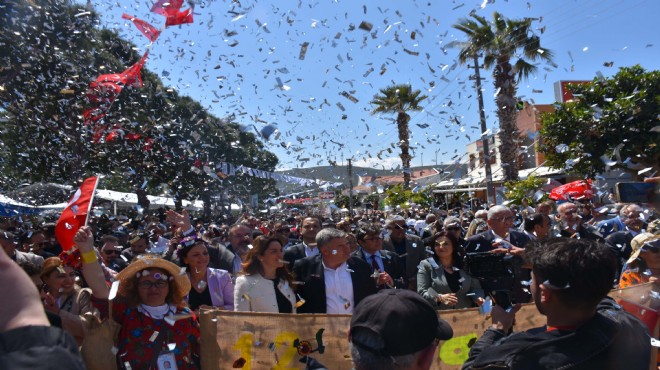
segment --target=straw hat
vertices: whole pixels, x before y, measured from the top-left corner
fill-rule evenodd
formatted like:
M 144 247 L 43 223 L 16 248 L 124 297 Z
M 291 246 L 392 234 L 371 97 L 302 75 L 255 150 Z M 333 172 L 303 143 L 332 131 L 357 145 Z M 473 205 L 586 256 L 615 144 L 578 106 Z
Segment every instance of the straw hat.
M 638 258 L 641 251 L 642 246 L 647 243 L 655 240 L 659 238 L 658 236 L 651 233 L 640 233 L 632 239 L 631 244 L 632 252 L 629 259 L 628 258 L 627 264 L 630 264 Z
M 191 288 L 191 284 L 184 270 L 180 267 L 158 256 L 152 255 L 142 255 L 138 257 L 124 269 L 116 275 L 115 279 L 120 281 L 120 293 L 126 293 L 122 288 L 128 285 L 124 284 L 131 279 L 135 279 L 138 272 L 147 269 L 159 269 L 163 270 L 169 275 L 172 282 L 171 286 L 176 296 L 183 297 L 187 295 Z

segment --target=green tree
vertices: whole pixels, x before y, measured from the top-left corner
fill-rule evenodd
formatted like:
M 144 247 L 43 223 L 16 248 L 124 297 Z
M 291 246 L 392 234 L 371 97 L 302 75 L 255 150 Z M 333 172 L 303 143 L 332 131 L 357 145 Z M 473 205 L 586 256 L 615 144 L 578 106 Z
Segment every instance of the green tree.
M 505 187 L 507 190 L 503 197 L 515 204 L 521 205 L 522 199 L 526 198 L 530 204 L 537 203 L 543 200 L 543 198 L 533 201 L 536 192 L 539 191 L 544 183 L 544 179 L 533 176 L 529 176 L 528 178 L 521 180 L 505 182 Z
M 372 209 L 376 210 L 379 208 L 380 196 L 378 193 L 373 193 L 363 198 L 363 203 L 371 205 Z
M 405 189 L 402 184 L 398 184 L 391 187 L 385 191 L 386 196 L 384 202 L 388 205 L 393 207 L 400 206 L 404 206 L 406 202 L 409 202 L 412 194 L 412 191 L 409 189 Z
M 410 201 L 422 207 L 427 208 L 433 206 L 434 197 L 432 193 L 432 187 L 428 187 L 418 192 L 411 193 L 410 197 Z
M 423 109 L 419 104 L 428 97 L 425 95 L 421 95 L 421 90 L 413 90 L 410 84 L 396 84 L 380 90 L 380 95 L 375 95 L 370 104 L 375 106 L 371 114 L 388 113 L 397 113 L 396 121 L 398 132 L 399 144 L 401 152 L 400 156 L 403 168 L 404 188 L 409 190 L 410 180 L 410 162 L 411 160 L 409 140 L 409 131 L 408 124 L 411 117 L 406 113 L 409 111 L 419 111 Z
M 222 188 L 229 189 L 232 195 L 246 197 L 251 194 L 276 195 L 275 181 L 240 174 L 220 180 L 215 169 L 220 161 L 270 171 L 274 169 L 278 161 L 275 155 L 267 151 L 255 135 L 243 129 L 232 117 L 218 118 L 208 113 L 199 103 L 164 86 L 158 77 L 146 68 L 142 70 L 143 88 L 125 87 L 102 120 L 106 126 L 120 128 L 118 140 L 93 142 L 93 127 L 83 125 L 82 112 L 87 105 L 85 96 L 89 83 L 101 74 L 121 72 L 140 59 L 134 44 L 120 38 L 115 31 L 94 28 L 97 18 L 92 8 L 86 15 L 74 1 L 29 0 L 7 2 L 0 15 L 0 86 L 0 159 L 2 187 L 9 188 L 24 182 L 56 182 L 72 184 L 90 174 L 106 174 L 109 183 L 123 190 L 140 188 L 145 181 L 147 193 L 163 192 L 179 200 L 200 198 L 207 200 Z M 140 136 L 128 140 L 128 132 Z
M 485 18 L 472 13 L 470 19 L 462 19 L 453 27 L 468 35 L 468 41 L 458 43 L 461 47 L 459 54 L 459 61 L 464 64 L 473 63 L 475 55 L 483 54 L 485 68 L 493 70 L 494 85 L 496 93 L 497 114 L 499 119 L 500 157 L 504 173 L 505 181 L 517 180 L 518 176 L 518 146 L 519 134 L 516 123 L 517 112 L 516 105 L 517 84 L 520 80 L 525 79 L 536 71 L 537 67 L 532 62 L 539 60 L 552 61 L 552 52 L 540 46 L 540 38 L 533 33 L 532 23 L 533 19 L 529 18 L 518 20 L 507 19 L 495 11 L 492 23 L 488 22 Z M 512 66 L 511 62 L 512 58 L 518 58 Z
M 341 194 L 337 194 L 334 200 L 334 203 L 337 207 L 342 208 L 349 208 L 349 196 L 347 195 Z M 354 194 L 353 199 L 353 208 L 361 207 L 362 203 Z
M 660 71 L 647 72 L 640 65 L 621 68 L 617 74 L 607 79 L 595 78 L 591 83 L 584 85 L 568 85 L 577 100 L 557 105 L 554 112 L 542 114 L 541 135 L 543 139 L 539 150 L 544 154 L 548 165 L 587 177 L 592 177 L 605 171 L 607 167 L 621 169 L 637 177 L 640 170 L 648 168 L 653 170 L 644 172 L 648 175 L 660 171 L 660 132 L 657 128 L 660 114 Z

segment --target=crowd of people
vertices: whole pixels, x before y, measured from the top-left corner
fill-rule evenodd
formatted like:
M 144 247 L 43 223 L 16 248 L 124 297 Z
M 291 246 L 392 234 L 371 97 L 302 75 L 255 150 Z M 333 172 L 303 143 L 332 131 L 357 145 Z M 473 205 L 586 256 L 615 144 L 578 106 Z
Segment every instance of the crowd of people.
M 482 306 L 488 300 L 494 301 L 493 324 L 473 346 L 464 368 L 483 368 L 493 364 L 504 364 L 510 368 L 559 368 L 570 363 L 581 369 L 620 369 L 626 362 L 631 369 L 644 360 L 629 357 L 633 355 L 651 357 L 647 330 L 606 297 L 610 289 L 657 281 L 660 271 L 660 221 L 654 208 L 636 204 L 615 204 L 605 212 L 582 202 L 546 202 L 516 207 L 497 205 L 482 209 L 424 210 L 386 213 L 378 211 L 333 219 L 311 214 L 276 214 L 259 218 L 245 214 L 237 219 L 224 217 L 214 221 L 191 217 L 187 212 L 160 209 L 146 215 L 136 214 L 94 217 L 74 236 L 75 251 L 62 251 L 54 233 L 54 220 L 5 218 L 0 225 L 0 240 L 5 256 L 26 272 L 40 296 L 41 310 L 51 326 L 60 327 L 73 338 L 66 344 L 69 355 L 84 343 L 84 321 L 91 316 L 112 319 L 121 326 L 113 351 L 120 369 L 160 369 L 166 363 L 180 369 L 199 368 L 199 325 L 196 314 L 203 308 L 242 311 L 281 313 L 360 314 L 361 304 L 396 311 L 448 310 Z M 351 327 L 354 363 L 357 369 L 405 369 L 391 364 L 428 361 L 421 353 L 431 342 L 417 344 L 413 351 L 397 351 L 407 345 L 381 336 L 393 334 L 386 324 L 361 317 L 377 327 L 367 330 Z M 549 320 L 544 332 L 510 336 L 519 304 L 533 302 Z M 434 331 L 428 336 L 435 341 L 451 337 L 444 322 L 430 323 Z M 551 355 L 585 339 L 589 338 L 589 348 L 559 356 Z M 620 351 L 634 349 L 628 355 Z

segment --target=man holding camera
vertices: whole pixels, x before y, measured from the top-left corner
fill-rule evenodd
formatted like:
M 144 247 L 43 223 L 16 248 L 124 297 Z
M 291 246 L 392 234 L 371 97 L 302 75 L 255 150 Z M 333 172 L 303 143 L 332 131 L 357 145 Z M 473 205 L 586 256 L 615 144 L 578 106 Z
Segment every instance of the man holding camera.
M 490 293 L 497 290 L 507 290 L 511 292 L 511 296 L 516 303 L 528 303 L 531 297 L 528 291 L 523 287 L 522 282 L 529 280 L 529 274 L 527 270 L 521 268 L 525 245 L 530 241 L 528 236 L 522 232 L 512 229 L 514 218 L 512 211 L 507 206 L 497 205 L 490 208 L 487 215 L 487 222 L 489 230 L 473 236 L 466 240 L 465 251 L 468 255 L 468 268 L 470 268 L 471 254 L 478 254 L 482 256 L 492 255 L 496 264 L 506 264 L 510 267 L 505 275 L 494 277 L 483 278 L 479 275 L 479 271 L 467 270 L 478 278 L 485 292 Z
M 615 272 L 616 263 L 612 255 L 604 245 L 585 239 L 553 238 L 526 250 L 526 258 L 532 268 L 532 280 L 531 289 L 538 312 L 548 317 L 546 326 L 519 333 L 511 334 L 518 306 L 508 312 L 496 305 L 492 311 L 492 324 L 471 348 L 468 359 L 463 366 L 463 370 L 495 367 L 499 369 L 558 369 L 562 368 L 579 369 L 648 369 L 650 357 L 650 338 L 644 325 L 638 320 L 622 310 L 611 298 L 607 298 Z

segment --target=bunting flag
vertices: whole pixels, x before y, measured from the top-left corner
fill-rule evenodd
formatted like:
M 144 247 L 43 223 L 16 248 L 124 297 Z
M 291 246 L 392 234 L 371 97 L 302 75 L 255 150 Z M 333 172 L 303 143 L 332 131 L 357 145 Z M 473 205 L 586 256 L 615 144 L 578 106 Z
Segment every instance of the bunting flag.
M 87 216 L 91 209 L 93 198 L 98 182 L 98 176 L 94 176 L 84 180 L 80 188 L 78 189 L 62 212 L 55 228 L 55 234 L 57 239 L 61 246 L 63 251 L 67 251 L 71 249 L 74 244 L 73 239 L 79 228 L 87 224 Z
M 594 193 L 592 186 L 592 181 L 588 179 L 589 180 L 580 180 L 568 183 L 561 186 L 555 188 L 550 191 L 549 198 L 556 201 L 561 200 L 565 201 L 568 200 L 590 199 L 593 197 Z
M 180 9 L 183 4 L 183 0 L 159 0 L 151 7 L 151 12 L 162 15 L 166 17 L 166 27 L 184 24 L 193 22 L 193 7 L 182 11 Z
M 139 88 L 143 86 L 141 71 L 146 61 L 151 44 L 140 60 L 124 71 L 120 73 L 100 75 L 90 83 L 85 95 L 92 106 L 83 111 L 84 125 L 92 125 L 93 137 L 93 142 L 98 143 L 103 141 L 110 142 L 119 138 L 124 138 L 128 140 L 139 140 L 141 135 L 133 133 L 126 135 L 122 128 L 115 126 L 107 133 L 109 125 L 104 120 L 109 109 L 121 93 L 124 87 L 129 86 Z M 166 17 L 166 26 L 179 25 L 193 22 L 194 3 L 189 2 L 190 8 L 182 11 L 183 0 L 156 0 L 150 11 Z M 156 41 L 162 31 L 145 21 L 123 12 L 122 18 L 131 21 L 142 34 L 152 42 Z M 154 143 L 153 139 L 145 137 L 144 151 L 150 150 Z
M 122 18 L 132 21 L 133 23 L 140 32 L 152 42 L 156 41 L 159 36 L 161 31 L 157 29 L 146 21 L 140 19 L 130 15 L 123 13 Z
M 322 180 L 302 178 L 275 173 L 247 167 L 242 165 L 236 166 L 232 164 L 224 162 L 221 162 L 216 165 L 215 169 L 217 172 L 219 177 L 224 178 L 231 176 L 235 176 L 237 173 L 240 174 L 266 179 L 274 179 L 278 181 L 282 181 L 307 186 L 317 185 L 323 187 L 327 186 L 330 187 L 338 187 L 344 184 L 340 182 L 331 182 Z M 219 175 L 221 172 L 222 176 Z

